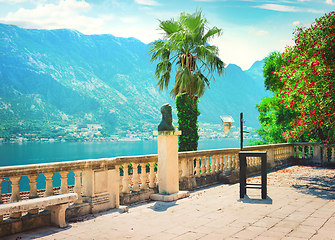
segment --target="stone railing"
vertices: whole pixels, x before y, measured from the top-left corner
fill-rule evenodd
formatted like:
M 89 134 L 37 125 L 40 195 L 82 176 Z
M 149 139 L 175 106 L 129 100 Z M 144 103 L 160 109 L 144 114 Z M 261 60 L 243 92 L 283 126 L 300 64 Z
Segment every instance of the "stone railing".
M 0 184 L 5 179 L 9 179 L 11 183 L 10 202 L 15 202 L 21 200 L 20 187 L 20 181 L 23 177 L 28 178 L 30 187 L 29 198 L 38 198 L 37 181 L 43 181 L 45 188 L 44 196 L 54 195 L 53 176 L 60 173 L 60 186 L 59 193 L 69 193 L 68 178 L 73 171 L 74 179 L 73 192 L 78 193 L 78 198 L 67 211 L 67 219 L 119 207 L 122 204 L 127 204 L 138 201 L 149 199 L 150 194 L 157 192 L 157 173 L 158 155 L 146 155 L 145 156 L 123 157 L 65 162 L 18 166 L 0 167 Z M 179 185 L 181 190 L 191 189 L 215 182 L 236 182 L 238 178 L 239 161 L 238 156 L 240 149 L 221 149 L 217 150 L 211 150 L 179 153 Z M 324 162 L 334 162 L 334 147 L 320 149 L 320 144 L 314 143 L 294 143 L 292 144 L 280 144 L 244 147 L 244 151 L 267 151 L 268 169 L 278 168 L 292 164 L 291 159 L 300 159 L 300 161 L 321 163 L 322 155 Z M 260 158 L 247 158 L 249 171 L 248 175 L 257 174 L 260 170 Z M 4 224 L 9 224 L 12 218 L 22 216 L 14 212 L 9 218 L 0 223 L 0 233 Z M 0 194 L 0 203 L 4 202 Z M 30 218 L 37 217 L 31 214 Z

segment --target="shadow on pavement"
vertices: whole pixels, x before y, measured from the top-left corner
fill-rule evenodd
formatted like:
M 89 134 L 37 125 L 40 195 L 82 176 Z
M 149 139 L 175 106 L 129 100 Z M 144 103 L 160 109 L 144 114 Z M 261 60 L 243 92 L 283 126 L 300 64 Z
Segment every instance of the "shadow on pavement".
M 307 194 L 315 196 L 324 199 L 335 199 L 335 175 L 334 177 L 324 176 L 316 177 L 302 176 L 304 177 L 299 177 L 296 179 L 301 180 L 305 182 L 302 184 L 296 184 L 291 187 L 295 188 L 298 191 L 304 194 Z
M 244 198 L 239 199 L 238 202 L 248 203 L 255 204 L 269 204 L 271 205 L 273 201 L 272 200 L 268 195 L 266 199 L 252 198 L 251 198 L 247 195 L 245 195 Z
M 167 210 L 168 208 L 172 207 L 177 206 L 176 201 L 168 202 L 163 202 L 157 201 L 153 206 L 149 207 L 151 209 L 158 212 L 162 212 Z

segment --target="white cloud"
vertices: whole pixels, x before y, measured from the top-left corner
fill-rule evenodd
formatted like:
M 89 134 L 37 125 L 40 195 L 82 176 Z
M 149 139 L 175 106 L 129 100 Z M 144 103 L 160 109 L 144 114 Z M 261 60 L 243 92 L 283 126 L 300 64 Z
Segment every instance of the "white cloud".
M 120 17 L 120 19 L 122 22 L 129 23 L 133 23 L 138 21 L 136 17 Z
M 269 33 L 268 32 L 263 30 L 258 30 L 260 31 L 254 32 L 251 34 L 258 35 L 268 35 Z
M 262 4 L 264 5 L 256 6 L 252 6 L 255 8 L 259 8 L 269 10 L 284 12 L 305 12 L 320 13 L 324 13 L 324 11 L 320 10 L 310 9 L 306 8 L 302 8 L 293 6 L 282 5 L 278 4 Z M 331 0 L 326 0 L 329 1 L 333 1 Z
M 137 4 L 145 5 L 156 6 L 160 5 L 160 4 L 153 0 L 135 0 L 135 2 L 139 3 Z
M 276 11 L 289 12 L 298 12 L 302 11 L 302 10 L 296 7 L 292 6 L 283 5 L 275 4 L 264 4 L 260 6 L 254 6 L 255 8 L 259 8 L 264 9 Z
M 0 2 L 11 3 L 12 4 L 26 2 L 32 2 L 32 0 L 0 0 Z
M 300 21 L 295 21 L 294 23 L 293 21 L 293 25 L 300 25 Z
M 334 4 L 332 0 L 326 0 L 326 3 L 331 5 L 335 5 L 335 2 Z
M 82 1 L 70 0 L 60 0 L 59 5 L 50 4 L 40 5 L 33 10 L 21 8 L 15 13 L 11 12 L 7 14 L 6 18 L 0 18 L 0 22 L 7 24 L 14 24 L 24 28 L 50 29 L 65 28 L 70 28 L 75 29 L 82 32 L 86 34 L 94 33 L 96 29 L 103 26 L 105 23 L 102 18 L 94 18 L 81 15 L 82 12 L 88 12 L 91 8 L 89 4 L 83 0 Z

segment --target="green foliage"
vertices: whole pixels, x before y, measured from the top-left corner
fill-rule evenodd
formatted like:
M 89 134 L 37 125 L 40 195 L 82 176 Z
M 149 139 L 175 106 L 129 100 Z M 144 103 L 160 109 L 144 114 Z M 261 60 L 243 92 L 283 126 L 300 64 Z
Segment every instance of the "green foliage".
M 259 105 L 255 105 L 260 113 L 258 118 L 261 126 L 256 132 L 262 137 L 262 141 L 252 142 L 253 145 L 267 144 L 282 143 L 286 141 L 282 137 L 283 129 L 287 129 L 290 125 L 292 120 L 295 116 L 296 112 L 284 108 L 284 107 L 280 102 L 280 98 L 276 96 L 270 97 L 264 97 Z
M 322 141 L 325 143 L 335 143 L 335 103 L 334 105 L 335 93 L 334 83 L 335 79 L 335 12 L 331 12 L 313 22 L 310 28 L 297 28 L 295 32 L 295 45 L 291 47 L 286 47 L 284 53 L 280 54 L 276 52 L 270 54 L 265 60 L 265 65 L 263 70 L 263 74 L 265 78 L 265 87 L 275 93 L 275 96 L 268 98 L 263 98 L 262 102 L 257 106 L 260 113 L 259 120 L 261 127 L 257 132 L 262 136 L 264 143 L 273 143 L 297 141 Z
M 318 138 L 325 143 L 335 143 L 335 103 L 334 105 L 335 94 L 335 10 L 316 20 L 309 28 L 297 28 L 294 34 L 295 45 L 291 47 L 286 47 L 283 56 L 288 65 L 281 68 L 276 74 L 281 80 L 283 86 L 278 94 L 281 98 L 281 103 L 287 108 L 299 112 L 292 123 L 292 127 L 284 131 L 283 137 L 288 141 L 292 140 L 295 141 L 301 137 L 306 135 L 312 138 Z
M 191 99 L 186 93 L 177 95 L 176 100 L 176 105 L 178 113 L 177 112 L 178 120 L 178 129 L 182 131 L 182 134 L 179 138 L 179 152 L 186 151 L 196 151 L 198 146 L 198 141 L 199 137 L 198 132 L 198 123 L 197 118 L 200 114 L 197 105 L 197 99 Z
M 110 137 L 110 136 L 115 134 L 116 133 L 116 129 L 113 127 L 109 125 L 104 125 L 102 129 L 100 130 L 100 134 L 101 133 L 103 137 Z
M 264 61 L 263 75 L 265 79 L 264 78 L 264 83 L 266 90 L 269 90 L 273 92 L 277 92 L 281 89 L 283 85 L 279 78 L 275 73 L 277 71 L 283 66 L 287 64 L 280 53 L 278 52 L 271 52 L 268 57 L 265 58 Z

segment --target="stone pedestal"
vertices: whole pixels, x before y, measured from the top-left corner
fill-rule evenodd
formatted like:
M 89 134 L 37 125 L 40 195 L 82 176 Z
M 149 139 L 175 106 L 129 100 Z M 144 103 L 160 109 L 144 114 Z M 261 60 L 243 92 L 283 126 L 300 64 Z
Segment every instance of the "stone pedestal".
M 181 131 L 154 131 L 154 135 L 158 135 L 158 173 L 157 171 L 158 179 L 158 188 L 159 194 L 153 194 L 149 197 L 153 200 L 168 201 L 173 201 L 179 198 L 185 197 L 190 194 L 187 192 L 179 192 L 179 176 L 178 153 L 178 135 L 181 135 Z
M 94 169 L 88 168 L 83 171 L 83 193 L 82 198 L 84 203 L 90 203 L 90 213 L 95 213 L 108 210 L 112 208 L 116 208 L 119 207 L 119 187 L 115 180 L 118 176 L 116 169 Z

